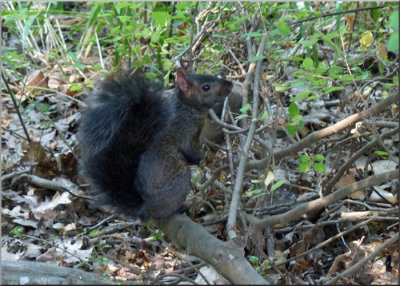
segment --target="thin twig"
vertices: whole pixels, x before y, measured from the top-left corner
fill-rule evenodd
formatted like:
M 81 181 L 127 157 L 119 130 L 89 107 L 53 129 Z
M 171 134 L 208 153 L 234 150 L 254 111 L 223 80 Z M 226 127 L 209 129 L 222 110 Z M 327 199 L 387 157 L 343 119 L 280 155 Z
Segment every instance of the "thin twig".
M 30 144 L 32 141 L 27 130 L 21 115 L 15 98 L 15 94 L 13 92 L 10 88 L 6 79 L 5 78 L 3 72 L 2 75 L 1 74 L 4 83 L 11 97 L 15 108 L 19 119 L 23 128 L 24 132 L 26 136 L 26 139 Z
M 229 215 L 227 224 L 228 236 L 230 240 L 236 237 L 236 234 L 234 230 L 234 226 L 236 222 L 237 210 L 239 204 L 240 192 L 242 187 L 246 163 L 248 158 L 248 154 L 251 144 L 253 140 L 256 128 L 257 121 L 252 120 L 250 126 L 246 141 L 242 153 L 241 151 L 239 166 L 237 172 L 234 189 L 232 197 Z M 257 62 L 255 73 L 254 84 L 253 98 L 252 111 L 252 117 L 257 118 L 259 94 L 259 85 L 261 70 L 262 60 Z M 266 39 L 266 33 L 262 37 L 257 55 L 261 55 L 264 50 Z
M 338 280 L 352 275 L 358 271 L 361 267 L 374 259 L 388 247 L 394 243 L 399 239 L 399 233 L 395 233 L 391 238 L 386 241 L 367 257 L 358 262 L 334 278 L 325 282 L 324 284 L 328 285 L 335 284 Z

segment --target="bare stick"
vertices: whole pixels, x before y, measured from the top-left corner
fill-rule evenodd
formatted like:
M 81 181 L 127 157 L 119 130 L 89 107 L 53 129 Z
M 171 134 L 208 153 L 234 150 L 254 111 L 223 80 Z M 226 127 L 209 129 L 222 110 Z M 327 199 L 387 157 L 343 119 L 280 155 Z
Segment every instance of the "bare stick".
M 236 220 L 238 204 L 239 204 L 240 191 L 242 187 L 245 169 L 249 150 L 255 134 L 256 126 L 257 121 L 253 120 L 252 119 L 246 141 L 242 152 L 241 152 L 239 165 L 233 193 L 231 203 L 227 224 L 228 236 L 230 240 L 236 237 L 236 234 L 234 230 L 234 227 Z M 254 85 L 253 98 L 252 115 L 253 119 L 257 118 L 259 93 L 259 85 L 261 69 L 262 60 L 257 62 L 255 74 Z M 262 54 L 265 46 L 266 34 L 264 34 L 261 40 L 258 52 L 257 54 L 258 56 Z
M 16 102 L 14 93 L 13 93 L 8 84 L 8 83 L 5 78 L 3 73 L 1 74 L 2 78 L 11 97 L 17 113 L 19 119 L 23 128 L 24 132 L 26 136 L 26 140 L 30 143 L 32 142 L 23 120 L 19 110 L 18 106 Z

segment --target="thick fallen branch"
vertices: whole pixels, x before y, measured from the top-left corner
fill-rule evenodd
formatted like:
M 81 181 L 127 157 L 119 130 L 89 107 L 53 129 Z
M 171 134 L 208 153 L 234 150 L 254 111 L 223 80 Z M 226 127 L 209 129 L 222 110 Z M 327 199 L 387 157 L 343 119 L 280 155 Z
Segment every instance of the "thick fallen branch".
M 365 179 L 352 184 L 348 185 L 337 190 L 333 193 L 326 196 L 309 202 L 301 205 L 285 213 L 277 215 L 270 216 L 261 220 L 256 218 L 251 217 L 247 216 L 249 220 L 254 220 L 255 228 L 258 229 L 263 229 L 268 226 L 272 226 L 277 224 L 281 224 L 285 225 L 291 222 L 300 218 L 300 216 L 315 210 L 323 208 L 327 206 L 332 203 L 344 198 L 350 194 L 356 191 L 364 189 L 371 186 L 378 185 L 387 181 L 392 180 L 398 177 L 399 171 L 397 170 L 387 172 L 373 175 Z
M 85 285 L 113 284 L 104 280 L 95 274 L 72 268 L 62 267 L 48 263 L 28 261 L 1 261 L 2 267 L 2 285 L 34 285 L 38 284 L 43 285 Z
M 364 111 L 357 113 L 346 118 L 340 121 L 335 124 L 314 132 L 310 134 L 301 140 L 294 144 L 287 147 L 276 150 L 273 155 L 276 162 L 285 157 L 293 155 L 304 148 L 308 147 L 317 142 L 321 139 L 336 133 L 346 128 L 351 124 L 365 119 L 371 116 L 378 114 L 387 108 L 394 103 L 398 102 L 400 97 L 399 95 L 394 95 L 388 97 L 375 105 Z M 255 160 L 247 164 L 246 168 L 247 170 L 254 169 L 261 169 L 265 168 L 268 162 L 269 156 L 265 158 L 260 160 Z
M 211 265 L 221 274 L 235 284 L 252 285 L 256 284 L 269 285 L 269 283 L 260 276 L 245 258 L 243 250 L 232 241 L 228 242 L 223 242 L 212 235 L 202 226 L 192 221 L 188 218 L 182 215 L 175 215 L 169 218 L 159 221 L 159 227 L 172 241 L 175 244 L 186 250 L 190 253 L 202 259 Z

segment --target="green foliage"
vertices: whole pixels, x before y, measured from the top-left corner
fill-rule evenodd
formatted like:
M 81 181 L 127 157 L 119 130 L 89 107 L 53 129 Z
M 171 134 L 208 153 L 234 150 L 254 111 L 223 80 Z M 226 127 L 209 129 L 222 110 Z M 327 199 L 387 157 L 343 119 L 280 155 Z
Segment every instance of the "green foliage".
M 387 49 L 388 51 L 397 52 L 399 51 L 399 12 L 398 10 L 391 13 L 388 24 L 388 27 L 394 30 L 394 31 L 389 38 L 387 44 Z
M 259 188 L 246 192 L 246 196 L 251 197 L 257 198 L 257 197 L 265 195 L 277 189 L 284 184 L 284 183 L 283 179 L 273 184 L 271 183 L 273 182 L 275 178 L 273 173 L 272 170 L 269 170 L 267 176 L 264 180 L 259 180 L 257 179 L 250 181 L 254 184 L 263 184 L 264 186 L 263 188 Z
M 389 157 L 387 152 L 383 151 L 380 151 L 378 150 L 374 152 L 375 154 L 379 156 L 383 159 L 388 159 Z
M 264 260 L 262 263 L 260 260 L 257 256 L 249 256 L 248 259 L 255 268 L 256 271 L 260 273 L 264 272 L 272 267 L 270 265 L 268 260 Z
M 237 120 L 249 117 L 247 113 L 248 113 L 248 112 L 251 108 L 251 104 L 249 103 L 245 105 L 241 108 L 240 109 L 241 114 L 235 117 L 236 120 L 237 118 Z
M 287 124 L 286 123 L 286 128 L 288 132 L 290 135 L 294 135 L 300 128 L 304 127 L 304 123 L 300 114 L 300 111 L 298 107 L 295 103 L 291 102 L 288 109 L 290 118 Z
M 157 230 L 158 231 L 153 232 L 152 237 L 153 235 L 153 238 L 155 241 L 160 240 L 163 238 L 163 234 Z
M 17 226 L 13 228 L 10 232 L 10 233 L 14 235 L 14 238 L 22 238 L 23 234 L 21 233 L 24 232 L 24 228 L 21 226 Z
M 325 159 L 323 155 L 319 154 L 309 156 L 302 154 L 304 155 L 300 155 L 299 159 L 300 163 L 298 167 L 298 171 L 303 173 L 307 172 L 313 167 L 315 171 L 319 173 L 324 174 L 326 173 L 326 166 L 322 163 Z

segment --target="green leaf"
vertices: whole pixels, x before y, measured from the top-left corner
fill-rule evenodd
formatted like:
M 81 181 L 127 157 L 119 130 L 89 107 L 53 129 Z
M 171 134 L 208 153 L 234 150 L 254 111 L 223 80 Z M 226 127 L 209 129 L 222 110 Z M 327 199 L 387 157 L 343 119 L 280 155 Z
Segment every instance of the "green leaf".
M 298 124 L 302 121 L 302 117 L 300 114 L 295 116 L 290 120 L 293 122 L 297 124 Z
M 319 39 L 319 35 L 315 34 L 310 38 L 310 39 L 304 42 L 304 46 L 307 47 L 309 47 L 315 44 L 316 44 Z
M 286 126 L 286 129 L 291 136 L 295 135 L 298 129 L 298 125 L 296 124 L 294 124 L 292 125 L 288 123 Z
M 264 111 L 259 119 L 259 121 L 264 121 L 268 116 L 269 115 L 267 111 Z
M 156 25 L 165 26 L 165 25 L 169 19 L 169 14 L 168 12 L 160 11 L 155 11 L 151 13 L 151 19 L 154 20 Z
M 256 196 L 265 195 L 265 190 L 263 189 L 254 189 L 254 190 L 246 192 L 246 196 L 249 197 Z
M 315 99 L 319 99 L 321 97 L 319 95 L 315 95 L 313 96 L 309 96 L 306 100 L 306 101 L 310 101 Z
M 242 114 L 237 116 L 234 118 L 238 120 L 241 119 L 250 117 L 246 114 Z
M 310 162 L 304 162 L 306 163 L 301 163 L 298 168 L 298 172 L 299 171 L 304 173 L 310 170 L 312 166 L 312 163 Z
M 248 259 L 251 263 L 258 264 L 259 260 L 260 259 L 256 256 L 249 256 Z
M 291 31 L 290 27 L 287 25 L 286 24 L 283 19 L 278 23 L 278 24 L 277 28 L 280 33 L 284 36 L 286 36 L 290 35 Z
M 248 62 L 255 62 L 266 58 L 266 56 L 262 55 L 258 56 L 254 56 L 249 59 Z
M 272 171 L 268 171 L 267 177 L 266 178 L 264 182 L 265 187 L 267 187 L 272 183 L 274 179 L 274 175 Z
M 158 232 L 154 232 L 156 233 L 153 233 L 153 238 L 155 241 L 160 240 L 163 238 L 163 234 Z
M 305 58 L 302 64 L 302 67 L 306 70 L 312 70 L 314 69 L 313 60 L 311 58 L 307 57 L 308 58 Z
M 249 103 L 245 105 L 240 109 L 241 114 L 242 113 L 243 113 L 247 112 L 251 107 L 251 104 Z
M 271 186 L 271 192 L 275 190 L 284 184 L 284 182 L 285 181 L 281 180 Z
M 82 85 L 78 83 L 72 83 L 70 87 L 71 91 L 78 91 L 82 89 Z
M 157 43 L 159 41 L 160 37 L 160 31 L 154 31 L 151 36 L 151 42 L 153 43 Z
M 128 16 L 117 16 L 117 17 L 122 23 L 127 22 L 132 20 L 132 17 Z
M 384 151 L 380 151 L 378 150 L 374 152 L 376 154 L 383 158 L 383 159 L 387 159 L 388 157 L 388 153 Z
M 395 30 L 395 31 L 399 31 L 399 12 L 400 11 L 396 10 L 389 16 L 388 27 L 389 27 Z
M 291 101 L 295 101 L 303 99 L 308 97 L 312 92 L 312 91 L 308 89 L 306 90 L 305 90 L 294 97 L 289 100 Z
M 295 103 L 291 102 L 288 109 L 290 117 L 292 118 L 300 114 L 300 112 L 298 107 Z
M 326 173 L 326 166 L 322 163 L 315 163 L 314 165 L 314 169 L 318 172 L 324 174 Z
M 388 41 L 387 44 L 387 50 L 393 52 L 397 52 L 399 49 L 399 32 L 397 31 L 390 36 Z
M 300 155 L 299 160 L 301 163 L 305 163 L 310 161 L 310 157 L 307 155 Z
M 278 83 L 274 83 L 273 86 L 274 86 L 276 91 L 279 92 L 285 91 L 289 88 L 285 85 L 283 85 Z
M 321 162 L 325 160 L 324 156 L 322 154 L 318 154 L 314 156 L 314 160 L 318 162 Z

